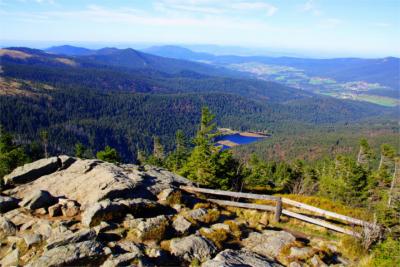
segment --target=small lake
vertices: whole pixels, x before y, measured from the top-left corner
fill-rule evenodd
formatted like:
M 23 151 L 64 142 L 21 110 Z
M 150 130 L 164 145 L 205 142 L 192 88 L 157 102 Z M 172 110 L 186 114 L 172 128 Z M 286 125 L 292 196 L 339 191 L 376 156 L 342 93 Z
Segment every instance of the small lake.
M 223 135 L 216 138 L 216 142 L 218 146 L 218 142 L 225 141 L 231 142 L 235 144 L 231 146 L 226 144 L 219 144 L 222 145 L 222 150 L 228 149 L 234 146 L 239 145 L 243 145 L 253 143 L 258 141 L 267 137 L 268 136 L 262 137 L 246 136 L 240 135 L 238 132 L 237 134 Z

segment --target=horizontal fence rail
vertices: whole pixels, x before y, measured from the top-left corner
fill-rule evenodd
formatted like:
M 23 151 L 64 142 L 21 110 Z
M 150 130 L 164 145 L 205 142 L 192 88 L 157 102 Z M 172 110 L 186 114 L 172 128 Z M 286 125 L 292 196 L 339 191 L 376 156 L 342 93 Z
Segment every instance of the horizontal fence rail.
M 328 222 L 313 218 L 294 212 L 288 210 L 282 209 L 282 204 L 293 206 L 300 209 L 307 210 L 325 217 L 338 219 L 354 225 L 359 225 L 365 227 L 375 228 L 377 226 L 371 223 L 361 220 L 322 209 L 289 199 L 276 196 L 237 192 L 218 190 L 185 186 L 181 186 L 180 188 L 185 191 L 193 193 L 201 193 L 239 198 L 274 201 L 277 205 L 273 206 L 259 204 L 245 203 L 232 201 L 213 199 L 209 199 L 209 201 L 220 205 L 254 209 L 275 212 L 274 221 L 279 222 L 281 214 L 317 225 L 343 233 L 357 237 L 361 237 L 359 233 L 340 227 Z
M 343 221 L 348 222 L 352 224 L 363 226 L 367 226 L 372 228 L 376 226 L 375 225 L 365 221 L 350 217 L 322 209 L 309 205 L 299 202 L 291 200 L 286 198 L 282 198 L 282 203 L 287 204 L 301 209 L 308 210 L 321 215 L 325 217 L 329 217 L 342 220 Z
M 316 219 L 303 215 L 293 212 L 286 210 L 282 210 L 282 214 L 304 221 L 333 230 L 350 235 L 357 237 L 362 237 L 359 233 L 349 230 L 321 220 Z M 257 204 L 243 203 L 231 201 L 227 201 L 214 199 L 209 199 L 209 201 L 223 206 L 231 206 L 245 208 L 270 211 L 275 211 L 275 207 L 271 206 Z

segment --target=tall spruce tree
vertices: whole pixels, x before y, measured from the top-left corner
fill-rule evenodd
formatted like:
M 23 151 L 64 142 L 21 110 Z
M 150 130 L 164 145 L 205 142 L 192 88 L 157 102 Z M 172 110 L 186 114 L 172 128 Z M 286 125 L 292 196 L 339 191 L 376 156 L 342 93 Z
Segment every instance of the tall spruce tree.
M 218 134 L 215 122 L 214 124 L 215 115 L 211 113 L 207 107 L 203 107 L 201 116 L 200 125 L 195 138 L 194 141 L 195 146 L 190 155 L 186 163 L 180 172 L 181 174 L 203 186 L 227 189 L 230 188 L 232 179 L 236 178 L 238 162 L 233 157 L 231 152 L 227 150 L 220 151 L 221 148 L 214 145 L 214 139 Z

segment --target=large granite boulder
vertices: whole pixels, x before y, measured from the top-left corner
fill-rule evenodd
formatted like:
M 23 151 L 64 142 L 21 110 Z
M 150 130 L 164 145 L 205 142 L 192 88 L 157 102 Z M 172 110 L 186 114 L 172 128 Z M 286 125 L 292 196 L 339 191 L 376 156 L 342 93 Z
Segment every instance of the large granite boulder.
M 91 241 L 78 242 L 80 243 L 67 244 L 63 246 L 59 246 L 49 250 L 44 251 L 41 257 L 28 266 L 38 267 L 47 266 L 49 267 L 54 266 L 94 266 L 98 265 L 105 259 L 105 255 L 104 246 L 100 243 L 96 241 L 90 240 Z
M 35 180 L 41 177 L 52 173 L 57 171 L 62 165 L 61 159 L 57 157 L 50 157 L 52 158 L 47 158 L 36 161 L 19 167 L 3 178 L 6 185 L 18 185 L 30 182 Z
M 127 211 L 127 206 L 121 203 L 115 202 L 108 200 L 103 200 L 88 207 L 82 214 L 82 224 L 86 226 L 91 227 L 98 225 L 101 221 L 105 221 L 112 220 L 118 218 L 122 218 Z
M 127 171 L 120 167 L 113 164 L 96 160 L 83 160 L 77 159 L 71 166 L 48 175 L 43 176 L 30 183 L 19 186 L 10 192 L 18 197 L 23 198 L 35 191 L 41 190 L 45 190 L 54 196 L 61 197 L 77 201 L 83 208 L 83 209 L 100 201 L 108 199 L 123 198 L 133 198 L 142 193 L 134 189 L 142 183 L 142 175 L 138 170 Z
M 244 250 L 238 250 L 226 249 L 218 254 L 211 260 L 205 262 L 200 266 L 205 267 L 222 267 L 220 266 L 229 267 L 235 267 L 239 266 L 244 267 L 280 267 L 283 266 L 275 262 L 269 261 L 269 260 L 254 253 Z
M 293 235 L 287 232 L 283 231 L 264 230 L 262 233 L 255 232 L 251 232 L 247 238 L 242 241 L 242 245 L 247 249 L 261 255 L 273 260 L 274 259 L 279 256 L 279 254 L 283 248 L 293 243 L 297 239 Z
M 96 238 L 96 234 L 95 230 L 91 229 L 83 229 L 75 233 L 72 233 L 66 232 L 63 234 L 59 234 L 56 239 L 50 241 L 49 240 L 47 246 L 46 244 L 46 249 L 52 249 L 56 247 L 63 246 L 69 244 L 78 243 L 84 241 L 88 241 L 93 240 Z
M 191 235 L 186 237 L 176 239 L 172 239 L 170 243 L 170 252 L 174 255 L 183 259 L 190 262 L 196 258 L 201 261 L 209 260 L 217 251 L 216 246 L 210 241 L 202 237 L 194 235 Z

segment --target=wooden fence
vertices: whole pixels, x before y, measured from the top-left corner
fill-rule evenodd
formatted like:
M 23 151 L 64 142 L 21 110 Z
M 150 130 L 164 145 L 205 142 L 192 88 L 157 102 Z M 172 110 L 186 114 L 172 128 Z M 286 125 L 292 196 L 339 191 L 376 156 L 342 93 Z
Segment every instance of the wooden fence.
M 375 228 L 377 226 L 368 222 L 322 209 L 289 199 L 276 196 L 247 193 L 217 190 L 203 188 L 184 186 L 179 187 L 185 191 L 193 193 L 202 193 L 220 196 L 224 196 L 238 198 L 243 198 L 257 200 L 266 200 L 275 202 L 275 206 L 265 205 L 224 200 L 214 199 L 207 199 L 211 202 L 224 206 L 230 206 L 268 211 L 274 212 L 274 221 L 279 222 L 282 214 L 291 217 L 330 229 L 339 232 L 358 237 L 362 237 L 359 233 L 333 224 L 325 221 L 309 217 L 298 213 L 283 209 L 283 204 L 289 205 L 301 209 L 313 212 L 326 218 L 334 218 L 343 221 L 352 225 L 358 225 L 364 227 Z

